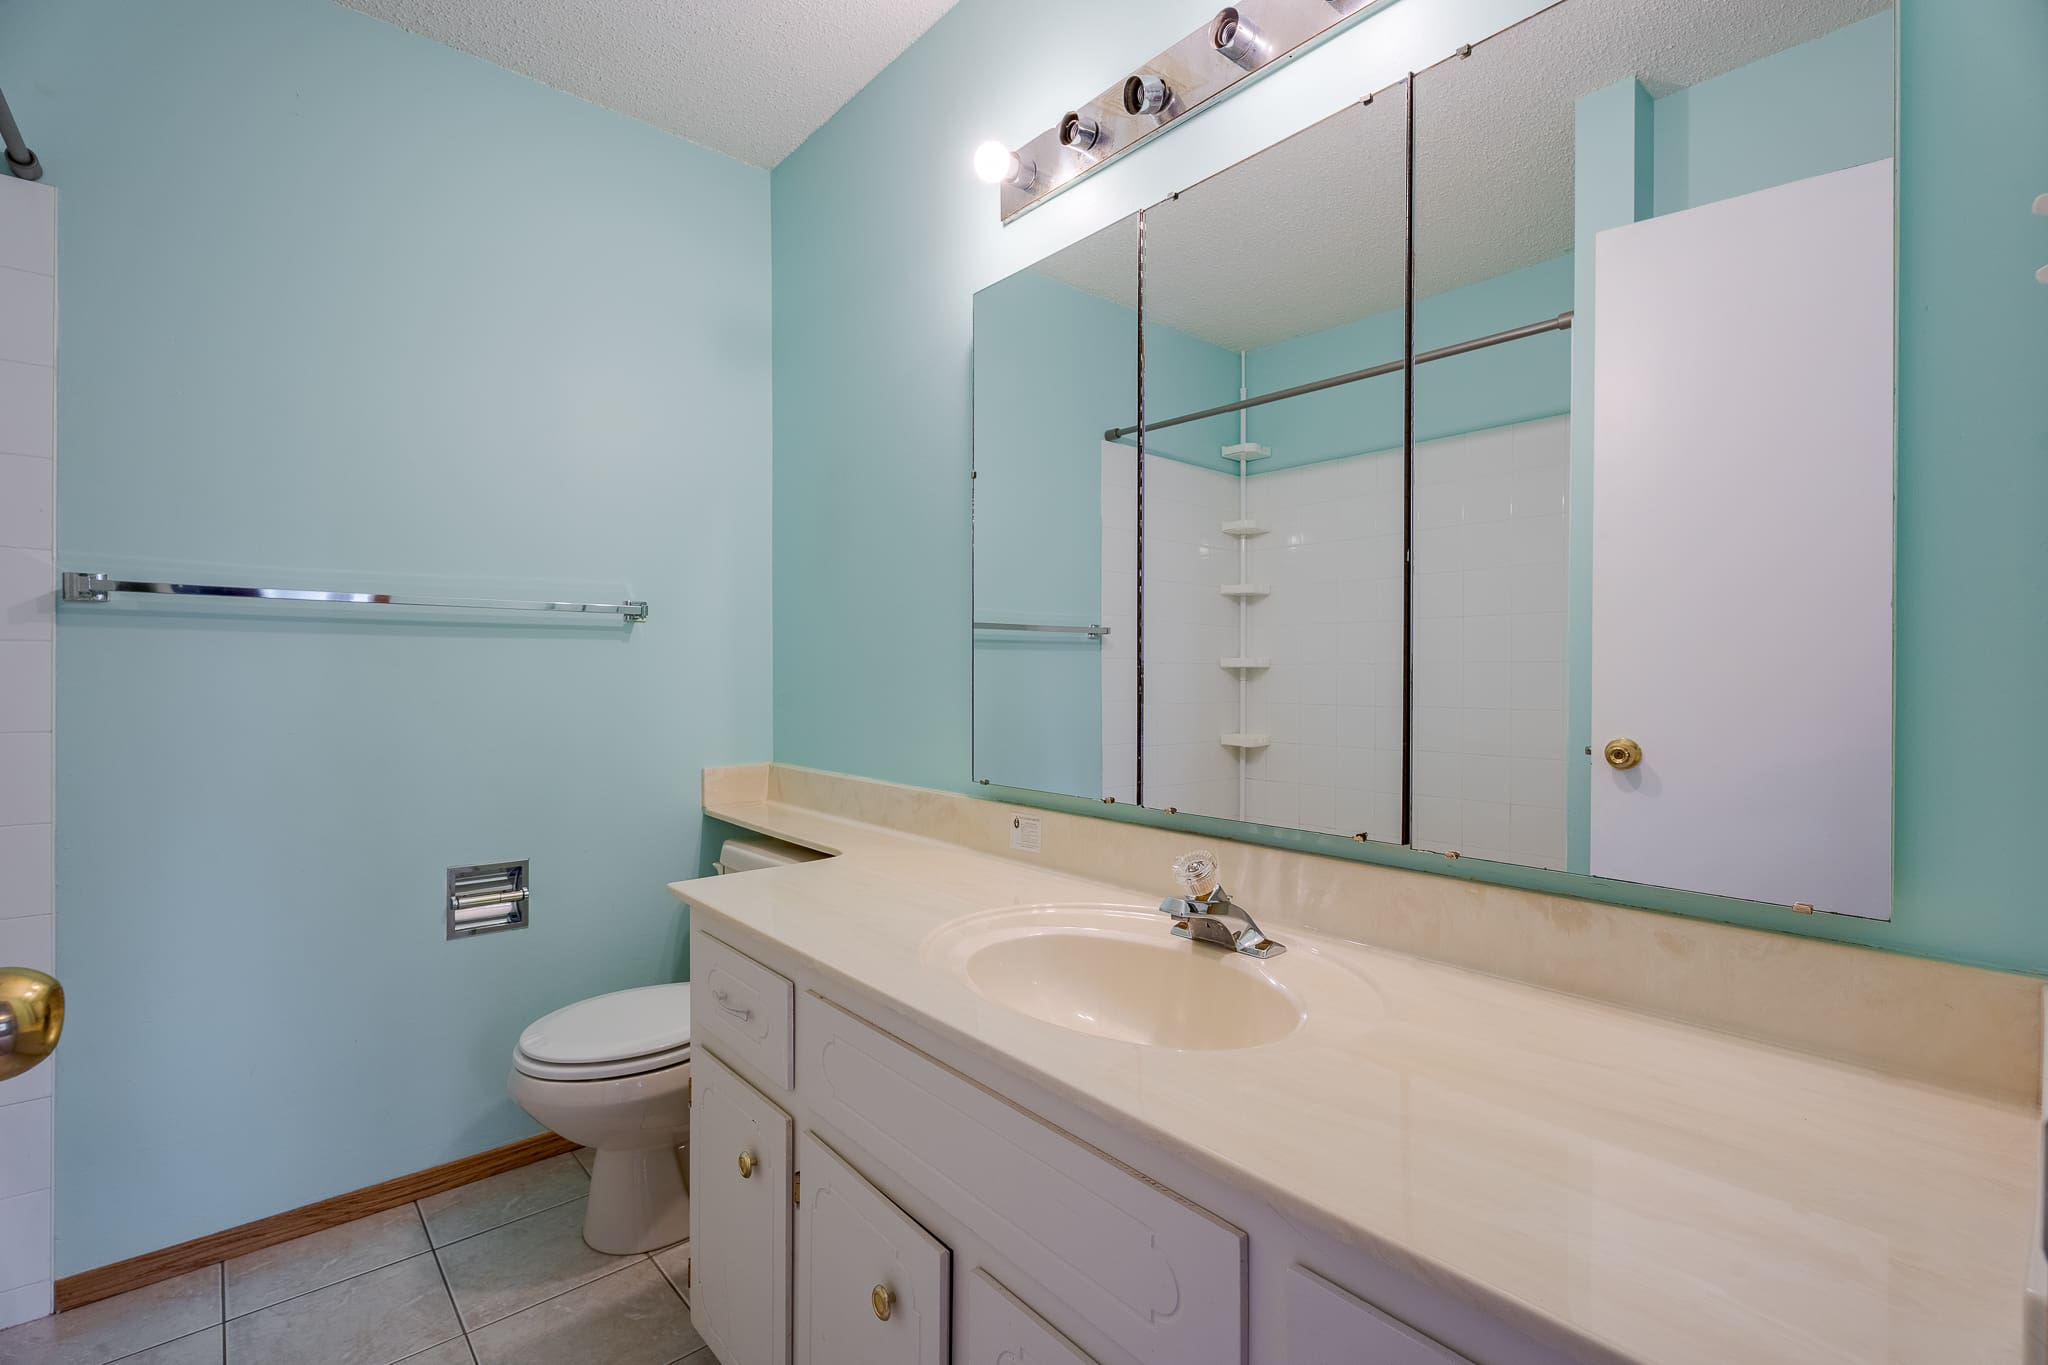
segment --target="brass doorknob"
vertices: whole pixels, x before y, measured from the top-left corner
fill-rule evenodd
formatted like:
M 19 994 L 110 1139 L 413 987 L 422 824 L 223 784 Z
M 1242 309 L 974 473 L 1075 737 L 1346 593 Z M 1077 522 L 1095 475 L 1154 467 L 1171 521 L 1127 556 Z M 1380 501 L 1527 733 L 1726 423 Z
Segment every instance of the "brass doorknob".
M 886 1322 L 892 1315 L 894 1296 L 889 1287 L 879 1284 L 874 1287 L 871 1296 L 871 1302 L 874 1313 L 878 1320 Z
M 1608 741 L 1604 747 L 1604 756 L 1607 763 L 1617 770 L 1631 769 L 1639 765 L 1644 754 L 1639 743 L 1631 738 L 1616 738 Z
M 738 1168 L 742 1179 L 750 1179 L 755 1170 L 757 1165 L 755 1157 L 750 1152 L 742 1152 L 738 1158 Z
M 0 968 L 0 1082 L 19 1075 L 36 1066 L 57 1047 L 64 1021 L 64 992 L 58 981 L 41 971 L 25 968 Z

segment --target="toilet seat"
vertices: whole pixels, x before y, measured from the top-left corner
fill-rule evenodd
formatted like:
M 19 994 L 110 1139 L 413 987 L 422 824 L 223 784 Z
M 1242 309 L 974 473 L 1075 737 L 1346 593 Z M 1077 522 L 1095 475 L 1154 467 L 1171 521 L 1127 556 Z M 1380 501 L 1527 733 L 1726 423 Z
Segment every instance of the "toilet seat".
M 513 1067 L 525 1075 L 544 1080 L 605 1080 L 644 1074 L 687 1062 L 690 1049 L 690 987 L 688 982 L 615 992 L 580 1001 L 542 1017 L 523 1032 L 513 1055 Z

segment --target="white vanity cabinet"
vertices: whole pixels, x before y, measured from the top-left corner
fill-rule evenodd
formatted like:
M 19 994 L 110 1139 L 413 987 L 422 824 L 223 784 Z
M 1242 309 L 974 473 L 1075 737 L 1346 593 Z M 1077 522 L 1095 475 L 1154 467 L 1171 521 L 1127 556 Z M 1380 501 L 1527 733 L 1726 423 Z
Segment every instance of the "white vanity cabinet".
M 950 1339 L 950 1251 L 876 1189 L 813 1133 L 804 1133 L 798 1147 L 803 1180 L 797 1244 L 797 1365 L 945 1365 Z
M 723 1365 L 1472 1365 L 1408 1321 L 1445 1322 L 1441 1301 L 1411 1319 L 1420 1290 L 1351 1250 L 1321 1242 L 1250 1193 L 1190 1171 L 1169 1155 L 1136 1146 L 1116 1155 L 1084 1138 L 1093 1122 L 870 1001 L 778 959 L 772 947 L 742 949 L 695 929 L 693 959 L 714 962 L 726 997 L 693 991 L 692 1317 Z M 1456 1312 L 1452 1331 L 1474 1358 L 1495 1365 L 1554 1365 L 1563 1358 L 1493 1324 Z
M 791 1117 L 701 1047 L 693 1054 L 691 1084 L 691 1306 L 694 1325 L 724 1365 L 787 1365 L 790 1359 L 791 1235 L 795 1171 Z M 701 1009 L 693 996 L 693 1021 Z

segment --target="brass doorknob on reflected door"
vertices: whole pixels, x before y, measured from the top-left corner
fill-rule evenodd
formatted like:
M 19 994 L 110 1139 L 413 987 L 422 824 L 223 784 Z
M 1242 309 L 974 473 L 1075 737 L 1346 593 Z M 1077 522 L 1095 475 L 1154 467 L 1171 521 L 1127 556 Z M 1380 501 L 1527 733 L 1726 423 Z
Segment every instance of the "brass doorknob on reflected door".
M 41 971 L 25 968 L 0 968 L 0 1082 L 28 1071 L 53 1052 L 61 1035 L 64 1018 L 64 992 L 58 981 Z
M 1639 743 L 1631 738 L 1616 738 L 1608 741 L 1604 747 L 1604 756 L 1607 763 L 1617 770 L 1631 769 L 1639 765 L 1644 754 Z
M 742 1179 L 750 1179 L 757 1165 L 755 1157 L 751 1153 L 743 1152 L 738 1156 L 738 1168 Z
M 887 1322 L 892 1314 L 894 1297 L 892 1291 L 886 1286 L 878 1284 L 872 1289 L 871 1302 L 874 1313 L 878 1320 Z

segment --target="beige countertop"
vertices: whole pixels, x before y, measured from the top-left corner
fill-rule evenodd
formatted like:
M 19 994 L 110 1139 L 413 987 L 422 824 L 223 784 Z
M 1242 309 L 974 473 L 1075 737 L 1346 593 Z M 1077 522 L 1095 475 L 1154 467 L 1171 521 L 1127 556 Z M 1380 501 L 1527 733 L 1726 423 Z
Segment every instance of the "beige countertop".
M 1181 1051 L 1107 1041 L 1037 1021 L 987 1001 L 934 959 L 931 936 L 966 915 L 1023 905 L 1098 902 L 1153 907 L 1156 896 L 775 800 L 706 798 L 708 815 L 839 856 L 826 861 L 673 885 L 714 933 L 725 921 L 825 977 L 880 997 L 937 1032 L 1121 1128 L 1268 1199 L 1291 1218 L 1406 1269 L 1571 1352 L 1650 1365 L 1818 1365 L 1823 1362 L 2016 1363 L 2024 1350 L 2040 1188 L 2040 1116 L 2037 1108 L 1899 1077 L 1296 928 L 1280 905 L 1253 906 L 1266 930 L 1291 949 L 1262 968 L 1300 991 L 1307 1022 L 1285 1040 L 1244 1051 Z

